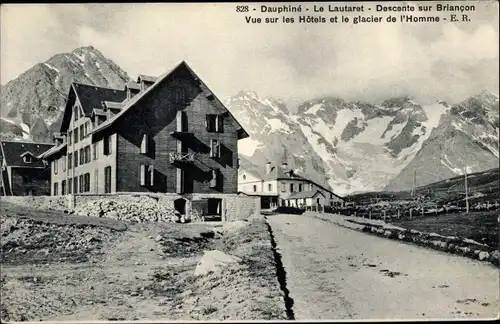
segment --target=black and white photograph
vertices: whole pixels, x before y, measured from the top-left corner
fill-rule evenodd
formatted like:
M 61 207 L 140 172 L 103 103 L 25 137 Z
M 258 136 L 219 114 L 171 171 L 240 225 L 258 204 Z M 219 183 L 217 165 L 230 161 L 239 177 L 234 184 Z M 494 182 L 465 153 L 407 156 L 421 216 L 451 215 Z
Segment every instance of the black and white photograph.
M 469 1 L 267 2 L 75 3 L 3 3 L 0 7 L 0 318 L 1 322 L 117 322 L 352 321 L 494 320 L 500 318 L 499 17 L 499 1 Z

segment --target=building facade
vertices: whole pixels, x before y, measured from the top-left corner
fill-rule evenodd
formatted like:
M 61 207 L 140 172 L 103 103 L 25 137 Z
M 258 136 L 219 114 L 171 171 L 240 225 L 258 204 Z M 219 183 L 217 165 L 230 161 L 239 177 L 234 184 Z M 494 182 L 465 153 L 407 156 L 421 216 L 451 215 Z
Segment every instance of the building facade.
M 39 155 L 53 147 L 55 144 L 15 141 L 0 141 L 1 167 L 0 190 L 2 196 L 39 195 L 46 195 L 50 194 L 50 168 L 43 160 L 38 158 Z
M 334 193 L 330 189 L 315 182 L 301 175 L 296 174 L 293 170 L 289 169 L 286 163 L 279 165 L 273 165 L 270 161 L 266 165 L 265 171 L 261 174 L 255 170 L 243 170 L 239 171 L 238 188 L 239 191 L 248 195 L 260 196 L 262 202 L 261 207 L 265 209 L 272 209 L 281 206 L 304 208 L 321 208 L 326 206 L 333 207 L 340 207 L 344 205 L 344 199 Z
M 51 195 L 72 194 L 109 194 L 125 192 L 146 192 L 188 194 L 193 193 L 237 193 L 238 157 L 238 140 L 249 136 L 232 115 L 184 61 L 171 71 L 157 78 L 141 75 L 136 82 L 130 82 L 122 89 L 111 89 L 73 83 L 69 92 L 60 132 L 56 134 L 57 145 L 42 155 L 52 166 Z

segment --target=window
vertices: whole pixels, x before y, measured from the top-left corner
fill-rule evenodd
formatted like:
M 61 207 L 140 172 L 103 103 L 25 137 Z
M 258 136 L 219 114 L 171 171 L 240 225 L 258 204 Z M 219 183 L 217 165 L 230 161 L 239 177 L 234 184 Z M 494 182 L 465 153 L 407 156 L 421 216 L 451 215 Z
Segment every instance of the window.
M 74 132 L 70 131 L 68 133 L 68 144 L 71 145 L 72 143 L 72 139 L 73 133 Z
M 313 191 L 313 185 L 311 182 L 309 185 L 309 191 Z
M 23 161 L 26 163 L 32 163 L 32 159 L 31 155 L 28 154 L 23 157 Z
M 142 140 L 140 149 L 140 153 L 143 154 L 148 154 L 149 142 L 149 136 L 148 134 L 144 134 Z
M 84 126 L 84 132 L 85 136 L 88 134 L 89 130 L 89 122 L 86 122 Z
M 219 132 L 219 133 L 223 132 L 223 116 L 221 115 L 211 114 L 207 114 L 206 117 L 206 127 L 208 132 Z
M 68 194 L 71 194 L 72 192 L 72 187 L 73 181 L 71 177 L 69 180 L 68 178 Z
M 149 182 L 150 186 L 153 186 L 154 184 L 154 166 L 152 165 L 150 165 L 148 169 L 149 175 Z
M 301 192 L 302 192 L 302 188 L 303 190 L 302 185 L 303 184 L 299 184 L 298 187 L 298 191 Z
M 82 147 L 79 151 L 79 164 L 82 165 L 85 163 L 84 156 L 84 150 Z
M 97 144 L 99 143 L 95 142 L 97 143 L 93 143 L 93 160 L 96 160 L 98 156 L 98 146 Z
M 78 120 L 79 111 L 77 105 L 76 105 L 74 106 L 73 107 L 73 113 L 74 121 Z
M 62 161 L 62 170 L 63 172 L 66 171 L 66 156 L 63 156 Z
M 89 145 L 87 146 L 86 146 L 84 150 L 84 154 L 85 158 L 84 159 L 84 163 L 90 163 L 91 159 L 90 154 L 90 145 Z
M 66 180 L 63 180 L 61 183 L 61 194 L 64 195 L 66 194 Z
M 98 169 L 95 169 L 94 174 L 94 192 L 97 193 L 98 193 Z
M 74 167 L 76 168 L 78 165 L 79 160 L 78 157 L 78 151 L 74 151 Z
M 272 184 L 268 184 L 268 191 L 272 191 Z
M 68 156 L 68 169 L 71 169 L 72 167 L 72 153 L 69 153 Z
M 242 177 L 244 181 L 246 179 L 246 175 L 244 175 Z
M 146 184 L 146 165 L 140 165 L 140 184 L 141 186 L 145 186 Z
M 77 194 L 78 192 L 78 177 L 74 177 L 73 180 L 73 190 L 74 194 Z
M 89 192 L 90 190 L 90 173 L 86 173 L 84 176 L 84 192 Z
M 58 172 L 58 161 L 57 159 L 53 161 L 53 168 L 54 174 L 57 174 Z
M 286 192 L 286 184 L 283 182 L 281 182 L 281 192 Z
M 220 144 L 219 140 L 211 139 L 210 153 L 210 157 L 220 157 Z
M 152 165 L 141 165 L 140 168 L 140 185 L 143 186 L 148 186 L 146 185 L 153 186 L 154 184 L 154 166 Z
M 290 192 L 294 192 L 294 185 L 292 182 L 290 185 Z
M 78 143 L 79 139 L 79 134 L 78 136 L 79 131 L 78 128 L 75 128 L 74 131 L 74 143 Z
M 210 182 L 210 188 L 217 188 L 219 184 L 220 175 L 220 171 L 218 169 L 214 169 L 210 171 L 212 175 Z
M 105 174 L 105 193 L 111 193 L 111 167 L 109 166 L 107 168 L 106 166 L 104 170 Z
M 253 192 L 256 192 L 257 190 L 257 186 L 255 185 L 253 185 Z
M 79 178 L 79 192 L 82 193 L 84 192 L 84 175 L 80 175 Z
M 58 184 L 56 181 L 54 184 L 54 196 L 58 195 Z
M 110 155 L 111 153 L 111 143 L 110 136 L 107 136 L 103 138 L 103 151 L 104 155 Z
M 84 137 L 85 136 L 84 131 L 84 125 L 82 125 L 84 124 L 80 125 L 80 139 L 81 141 Z

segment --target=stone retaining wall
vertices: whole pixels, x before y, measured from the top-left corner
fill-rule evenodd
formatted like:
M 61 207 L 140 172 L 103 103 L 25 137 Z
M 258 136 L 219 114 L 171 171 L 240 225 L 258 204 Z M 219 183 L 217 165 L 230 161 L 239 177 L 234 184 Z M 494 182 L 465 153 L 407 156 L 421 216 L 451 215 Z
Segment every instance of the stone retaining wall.
M 98 217 L 106 217 L 123 220 L 140 222 L 145 221 L 173 221 L 175 215 L 174 200 L 181 198 L 186 198 L 186 210 L 192 211 L 191 216 L 193 222 L 199 220 L 200 212 L 192 209 L 192 202 L 212 198 L 222 199 L 225 212 L 225 221 L 243 220 L 260 213 L 260 200 L 255 197 L 241 196 L 234 194 L 213 194 L 209 195 L 199 194 L 194 194 L 182 196 L 177 194 L 161 194 L 127 193 L 125 194 L 100 194 L 56 196 L 13 196 L 1 197 L 3 201 L 38 209 L 45 209 L 56 210 L 79 215 Z
M 357 220 L 352 217 L 345 217 L 341 215 L 333 214 L 327 214 L 312 212 L 306 212 L 304 215 L 318 218 L 329 221 L 341 226 L 391 239 L 398 240 L 426 247 L 483 261 L 488 261 L 500 268 L 500 254 L 499 250 L 466 238 L 462 238 L 445 236 L 434 233 L 427 233 L 415 230 L 395 226 L 378 221 L 378 222 L 369 221 L 365 219 L 361 219 Z

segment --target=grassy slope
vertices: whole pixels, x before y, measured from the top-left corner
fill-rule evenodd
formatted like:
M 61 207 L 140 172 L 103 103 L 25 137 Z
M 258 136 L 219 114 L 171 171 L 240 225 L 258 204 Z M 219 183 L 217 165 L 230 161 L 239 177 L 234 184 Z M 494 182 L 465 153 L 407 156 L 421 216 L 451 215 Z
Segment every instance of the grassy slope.
M 469 194 L 472 201 L 488 201 L 492 202 L 499 199 L 499 191 L 498 182 L 500 178 L 500 172 L 498 168 L 490 170 L 469 174 L 468 179 Z M 424 186 L 418 187 L 416 191 L 416 197 L 420 197 L 424 196 L 429 199 L 446 202 L 455 202 L 464 198 L 464 175 L 452 178 Z M 408 200 L 413 198 L 410 191 L 392 192 L 387 192 L 372 192 L 353 195 L 347 197 L 348 200 L 360 204 L 369 202 L 373 202 L 378 199 L 387 200 Z M 479 193 L 485 195 L 480 198 L 474 198 L 474 195 Z

